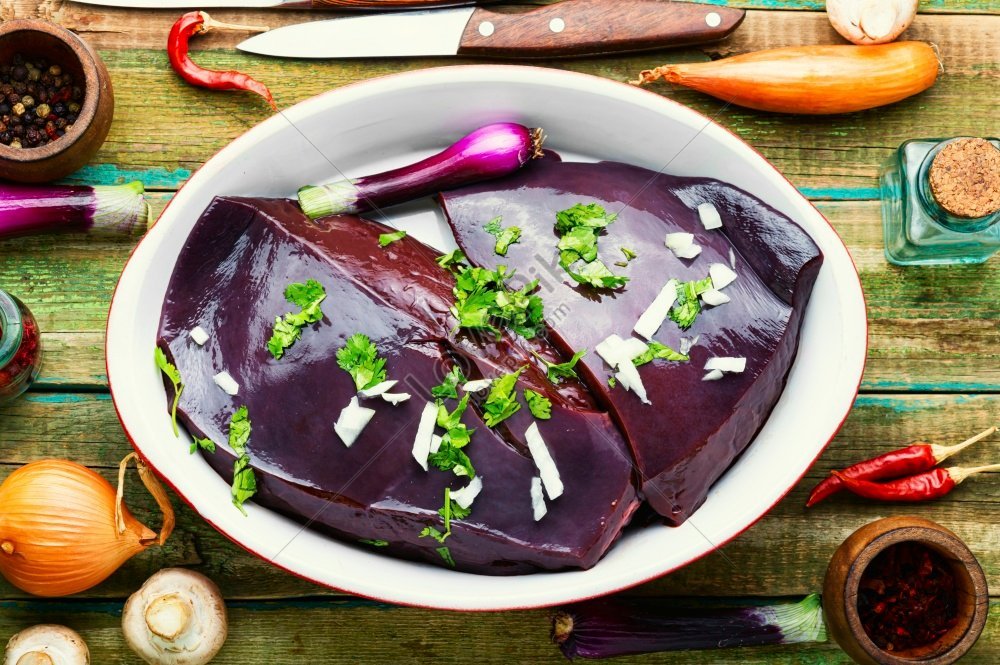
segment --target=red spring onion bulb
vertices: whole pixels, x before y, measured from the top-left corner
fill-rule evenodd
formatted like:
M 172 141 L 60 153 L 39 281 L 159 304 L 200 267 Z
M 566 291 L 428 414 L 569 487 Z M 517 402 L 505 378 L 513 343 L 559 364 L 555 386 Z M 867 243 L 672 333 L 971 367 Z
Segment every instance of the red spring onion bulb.
M 298 199 L 303 212 L 312 219 L 335 214 L 355 214 L 400 203 L 444 190 L 509 174 L 515 171 L 532 159 L 541 156 L 541 147 L 544 137 L 541 129 L 530 129 L 520 124 L 504 122 L 487 125 L 467 135 L 443 151 L 416 163 L 381 173 L 354 179 L 344 179 L 320 186 L 305 186 L 298 191 Z
M 0 238 L 61 230 L 119 235 L 142 235 L 151 221 L 151 209 L 144 197 L 143 183 L 136 182 L 115 186 L 57 186 L 53 185 L 33 186 L 0 184 Z

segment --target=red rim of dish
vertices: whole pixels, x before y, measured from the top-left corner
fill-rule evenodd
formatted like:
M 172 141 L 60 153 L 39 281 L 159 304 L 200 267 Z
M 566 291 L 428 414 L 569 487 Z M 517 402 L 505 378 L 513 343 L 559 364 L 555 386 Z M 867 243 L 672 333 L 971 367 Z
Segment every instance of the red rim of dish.
M 216 530 L 237 546 L 272 565 L 299 578 L 329 589 L 374 601 L 398 606 L 447 611 L 469 612 L 512 611 L 538 609 L 584 601 L 622 592 L 660 578 L 688 565 L 715 551 L 720 550 L 760 521 L 797 485 L 826 449 L 839 432 L 851 411 L 863 378 L 864 363 L 849 407 L 816 455 L 792 484 L 782 492 L 772 504 L 737 532 L 705 551 L 667 569 L 640 580 L 630 582 L 606 591 L 569 600 L 505 607 L 501 609 L 485 608 L 450 607 L 445 605 L 428 605 L 396 601 L 341 588 L 292 569 L 245 545 L 217 524 L 201 514 L 194 504 L 178 487 L 147 459 L 126 426 L 115 397 L 107 361 L 111 350 L 107 348 L 107 331 L 106 327 L 105 367 L 114 408 L 125 435 L 136 453 L 189 507 Z M 663 103 L 681 108 L 695 114 L 729 134 L 756 154 L 804 200 L 827 224 L 846 252 L 857 278 L 864 310 L 865 348 L 864 356 L 867 360 L 868 341 L 867 303 L 857 267 L 845 243 L 828 219 L 775 167 L 757 150 L 731 130 L 696 110 L 650 91 L 619 82 L 577 72 L 563 71 L 560 74 L 589 79 L 593 78 L 647 94 Z M 298 104 L 311 102 L 345 89 L 356 89 L 373 82 L 412 76 L 427 72 L 428 68 L 391 74 L 345 85 L 304 100 Z M 533 69 L 529 67 L 516 65 L 453 65 L 446 69 Z M 196 170 L 178 192 L 190 182 L 193 177 L 220 154 L 231 146 L 231 142 L 217 151 Z M 114 291 L 109 309 L 109 322 L 120 283 L 120 278 Z M 130 253 L 125 268 L 131 261 L 136 250 L 145 240 L 145 236 Z M 158 219 L 164 214 L 175 199 L 176 195 L 167 204 Z

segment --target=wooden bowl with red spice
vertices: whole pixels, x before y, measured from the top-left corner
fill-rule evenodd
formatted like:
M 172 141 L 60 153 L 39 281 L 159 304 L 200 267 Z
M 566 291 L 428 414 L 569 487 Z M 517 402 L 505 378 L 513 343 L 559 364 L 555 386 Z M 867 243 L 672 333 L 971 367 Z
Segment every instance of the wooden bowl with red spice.
M 882 519 L 860 528 L 847 538 L 834 554 L 827 571 L 823 588 L 823 605 L 829 633 L 852 659 L 865 665 L 946 665 L 958 661 L 975 643 L 984 629 L 989 611 L 989 599 L 986 578 L 974 555 L 954 533 L 931 521 L 917 517 L 902 516 Z
M 27 183 L 45 182 L 58 179 L 80 168 L 90 160 L 102 145 L 109 131 L 114 110 L 114 97 L 109 73 L 96 51 L 74 33 L 50 22 L 32 19 L 18 19 L 0 23 L 0 67 L 13 65 L 15 58 L 23 58 L 26 63 L 41 62 L 58 67 L 56 77 L 70 76 L 71 87 L 79 87 L 82 92 L 77 98 L 50 100 L 28 90 L 11 90 L 0 102 L 12 108 L 31 98 L 22 117 L 33 120 L 44 105 L 53 108 L 64 101 L 79 106 L 77 112 L 72 114 L 72 123 L 57 130 L 63 133 L 47 135 L 44 144 L 31 145 L 20 136 L 16 141 L 22 148 L 0 142 L 0 178 Z M 40 83 L 24 77 L 22 72 L 17 78 L 19 84 Z M 9 112 L 0 118 L 6 132 L 9 128 L 4 122 L 13 116 Z M 31 127 L 32 131 L 44 131 L 44 127 Z M 49 119 L 56 120 L 54 113 Z

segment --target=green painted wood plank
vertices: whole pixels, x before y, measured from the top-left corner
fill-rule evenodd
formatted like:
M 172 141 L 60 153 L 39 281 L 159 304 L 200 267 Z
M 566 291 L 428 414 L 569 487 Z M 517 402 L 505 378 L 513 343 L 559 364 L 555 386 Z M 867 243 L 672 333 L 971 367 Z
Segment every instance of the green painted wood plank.
M 873 503 L 842 495 L 807 511 L 803 505 L 812 486 L 832 470 L 919 439 L 944 444 L 958 442 L 994 423 L 1000 410 L 1000 395 L 862 395 L 839 435 L 804 478 L 765 518 L 730 544 L 683 569 L 629 593 L 644 594 L 724 596 L 731 595 L 763 596 L 792 595 L 819 588 L 830 556 L 843 539 L 859 526 L 884 516 L 916 514 L 932 519 L 957 532 L 978 556 L 992 588 L 1000 588 L 1000 530 L 983 527 L 1000 499 L 1000 476 L 972 478 L 946 498 L 929 504 L 895 505 Z M 22 463 L 51 457 L 68 458 L 100 470 L 113 483 L 118 461 L 130 450 L 107 395 L 61 393 L 31 394 L 0 411 L 0 481 Z M 123 598 L 161 566 L 191 566 L 216 580 L 230 600 L 334 594 L 279 570 L 236 547 L 175 498 L 178 515 L 178 529 L 164 548 L 153 548 L 134 558 L 106 582 L 83 595 L 91 599 Z M 154 527 L 158 518 L 154 505 L 132 474 L 126 487 L 126 502 L 139 518 Z M 995 462 L 999 435 L 963 452 L 953 463 L 968 466 Z M 0 600 L 26 597 L 0 579 Z M 179 444 L 177 455 L 189 454 Z

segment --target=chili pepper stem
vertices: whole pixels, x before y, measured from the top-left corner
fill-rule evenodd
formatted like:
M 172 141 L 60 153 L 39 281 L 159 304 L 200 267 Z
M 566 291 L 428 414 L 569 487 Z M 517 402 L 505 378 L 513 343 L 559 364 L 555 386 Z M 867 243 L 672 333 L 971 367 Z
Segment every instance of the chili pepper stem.
M 997 431 L 998 427 L 994 426 L 972 437 L 961 443 L 950 446 L 942 446 L 935 444 L 931 444 L 931 448 L 935 459 L 938 464 L 969 446 L 991 435 Z
M 994 464 L 977 467 L 949 467 L 947 470 L 948 474 L 954 481 L 956 485 L 962 482 L 970 476 L 980 473 L 1000 472 L 1000 464 Z
M 214 29 L 219 30 L 247 31 L 250 32 L 262 32 L 269 31 L 270 28 L 266 26 L 251 26 L 227 23 L 215 20 L 207 12 L 201 11 L 200 14 L 203 20 L 202 25 L 198 31 L 204 33 Z

